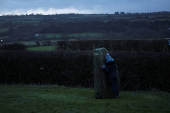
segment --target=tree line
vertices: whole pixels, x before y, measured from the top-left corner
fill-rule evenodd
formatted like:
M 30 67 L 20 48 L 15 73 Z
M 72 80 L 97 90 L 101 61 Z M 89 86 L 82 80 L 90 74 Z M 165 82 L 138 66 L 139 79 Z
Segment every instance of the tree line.
M 0 36 L 9 36 L 12 38 L 20 38 L 20 40 L 35 40 L 34 34 L 38 33 L 44 34 L 49 33 L 68 34 L 80 33 L 84 32 L 103 33 L 103 38 L 116 39 L 146 39 L 151 38 L 149 39 L 160 38 L 165 38 L 170 37 L 170 29 L 169 31 L 170 25 L 170 21 L 167 20 L 163 21 L 156 21 L 152 22 L 142 21 L 138 21 L 132 22 L 128 20 L 117 20 L 119 21 L 114 21 L 102 22 L 98 21 L 94 22 L 85 22 L 65 23 L 61 23 L 59 24 L 54 21 L 49 22 L 44 24 L 41 24 L 36 26 L 33 24 L 26 24 L 19 26 L 18 30 L 10 28 L 8 31 L 0 33 Z
M 16 18 L 16 17 L 11 16 L 12 20 L 8 20 L 2 24 L 1 23 L 1 27 L 8 27 L 9 29 L 8 31 L 0 32 L 0 36 L 9 36 L 9 38 L 13 38 L 19 40 L 38 40 L 35 36 L 36 33 L 46 34 L 47 33 L 69 34 L 78 33 L 88 32 L 99 33 L 103 33 L 103 38 L 116 39 L 136 39 L 161 38 L 165 38 L 170 37 L 170 16 L 169 12 L 153 13 L 144 13 L 127 14 L 115 12 L 115 14 L 96 14 L 86 15 L 86 16 L 82 14 L 75 14 L 47 15 L 32 15 L 35 17 L 39 18 L 38 21 L 40 22 L 34 22 L 35 21 L 37 20 L 33 19 L 30 20 L 34 21 L 30 23 L 22 23 L 24 22 L 26 18 L 21 16 Z M 5 18 L 9 18 L 3 15 L 0 19 L 4 21 Z M 16 29 L 12 28 L 16 25 L 18 29 Z M 12 22 L 10 21 L 19 21 L 17 22 Z M 56 18 L 51 18 L 51 17 L 55 17 Z M 42 37 L 44 39 L 45 37 L 46 36 Z M 131 19 L 126 19 L 129 18 Z

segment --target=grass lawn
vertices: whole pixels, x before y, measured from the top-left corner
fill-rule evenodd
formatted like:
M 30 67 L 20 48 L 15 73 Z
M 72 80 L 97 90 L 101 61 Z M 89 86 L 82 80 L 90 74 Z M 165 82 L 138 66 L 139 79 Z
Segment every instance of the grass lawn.
M 169 93 L 159 92 L 136 92 L 124 91 L 120 91 L 120 98 L 118 99 L 95 99 L 94 96 L 94 90 L 92 89 L 82 88 L 83 89 L 77 88 L 72 88 L 61 86 L 49 86 L 27 85 L 23 86 L 19 85 L 0 85 L 0 112 L 3 113 L 152 113 L 150 112 L 157 113 L 169 113 L 170 111 L 170 95 Z M 132 96 L 134 93 L 138 93 L 136 95 Z
M 27 48 L 27 50 L 32 51 L 56 51 L 56 46 L 41 46 L 39 47 L 33 47 Z

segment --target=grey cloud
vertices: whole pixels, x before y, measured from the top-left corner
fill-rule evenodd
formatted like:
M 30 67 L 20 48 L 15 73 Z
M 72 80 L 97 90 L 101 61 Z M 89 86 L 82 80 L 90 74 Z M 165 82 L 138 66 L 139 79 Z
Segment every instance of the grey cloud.
M 14 10 L 21 10 L 26 11 L 30 9 L 44 8 L 42 9 L 47 10 L 48 10 L 51 8 L 57 9 L 74 8 L 78 10 L 100 10 L 102 14 L 103 13 L 114 13 L 115 11 L 134 12 L 144 12 L 163 11 L 170 11 L 169 4 L 170 4 L 170 0 L 88 0 L 90 1 L 84 0 L 0 0 L 0 14 L 7 12 L 11 12 Z

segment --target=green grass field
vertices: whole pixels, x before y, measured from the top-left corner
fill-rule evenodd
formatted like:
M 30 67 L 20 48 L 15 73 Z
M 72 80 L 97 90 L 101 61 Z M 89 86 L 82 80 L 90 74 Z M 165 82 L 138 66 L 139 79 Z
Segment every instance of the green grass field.
M 39 47 L 33 47 L 27 48 L 27 50 L 32 51 L 56 51 L 56 46 L 41 46 Z
M 62 35 L 55 33 L 57 34 L 51 33 L 47 33 L 49 34 L 42 34 L 44 35 L 48 38 L 53 38 L 54 37 L 58 38 Z
M 9 36 L 1 36 L 0 39 L 5 39 L 9 38 Z
M 5 32 L 9 30 L 11 28 L 0 28 L 0 33 L 3 32 Z M 12 29 L 16 29 L 17 31 L 18 27 L 11 27 Z
M 68 34 L 68 36 L 73 37 L 79 37 L 92 36 L 102 36 L 102 33 L 77 33 L 73 34 Z M 54 34 L 48 33 L 50 34 L 42 34 L 49 38 L 58 37 L 56 38 L 62 37 L 62 34 Z
M 0 28 L 0 33 L 3 32 L 8 31 L 10 29 L 8 28 Z
M 169 113 L 170 111 L 170 95 L 169 93 L 161 92 L 145 92 L 139 91 L 141 92 L 120 91 L 120 98 L 118 99 L 95 99 L 94 96 L 94 89 L 80 88 L 72 88 L 61 86 L 51 86 L 25 85 L 26 86 L 18 85 L 0 85 L 0 112 L 3 113 Z M 136 95 L 132 96 L 133 93 L 137 93 Z
M 23 24 L 28 23 L 39 23 L 41 21 L 34 20 L 32 21 L 22 21 Z
M 71 34 L 69 35 L 77 37 L 80 36 L 87 36 L 85 35 L 90 36 L 101 36 L 103 34 L 101 33 L 77 33 L 75 34 Z
M 18 41 L 18 43 L 21 43 L 27 45 L 35 45 L 35 41 Z

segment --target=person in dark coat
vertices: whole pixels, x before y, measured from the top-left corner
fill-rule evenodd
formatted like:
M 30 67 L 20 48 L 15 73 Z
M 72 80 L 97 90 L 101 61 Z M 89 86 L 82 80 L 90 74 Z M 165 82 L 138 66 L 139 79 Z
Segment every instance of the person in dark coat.
M 109 54 L 108 52 L 105 59 L 105 65 L 101 66 L 101 70 L 102 68 L 105 72 L 108 79 L 109 84 L 112 85 L 113 91 L 115 95 L 116 98 L 119 98 L 118 81 L 118 79 L 116 71 L 117 69 L 116 70 L 116 65 L 115 61 Z

